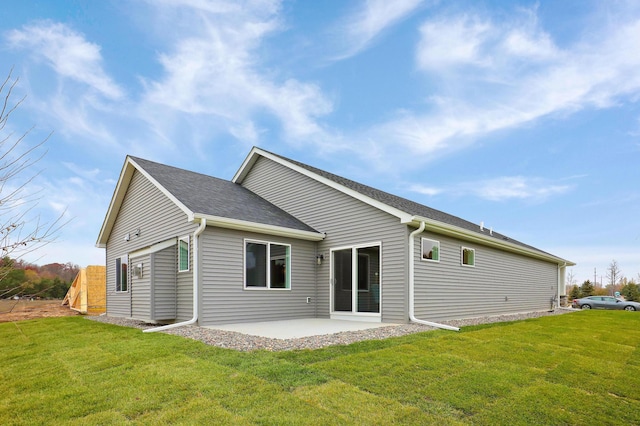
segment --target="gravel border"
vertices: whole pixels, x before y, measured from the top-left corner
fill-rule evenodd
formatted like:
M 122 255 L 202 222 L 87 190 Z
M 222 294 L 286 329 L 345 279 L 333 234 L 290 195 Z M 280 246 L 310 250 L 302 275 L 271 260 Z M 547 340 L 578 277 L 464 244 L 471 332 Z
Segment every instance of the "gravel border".
M 434 330 L 438 328 L 419 324 L 401 324 L 356 331 L 350 331 L 331 334 L 291 339 L 279 339 L 248 335 L 236 332 L 193 326 L 182 326 L 162 332 L 200 341 L 209 345 L 241 351 L 253 351 L 257 350 L 278 351 L 308 349 L 315 349 L 337 345 L 345 345 L 366 340 L 377 340 Z M 570 308 L 562 308 L 552 311 L 541 311 L 463 319 L 441 322 L 445 324 L 460 327 L 500 322 L 515 321 L 546 316 L 563 314 L 577 311 Z M 122 326 L 144 329 L 152 328 L 158 326 L 135 320 L 102 315 L 84 317 L 90 320 Z

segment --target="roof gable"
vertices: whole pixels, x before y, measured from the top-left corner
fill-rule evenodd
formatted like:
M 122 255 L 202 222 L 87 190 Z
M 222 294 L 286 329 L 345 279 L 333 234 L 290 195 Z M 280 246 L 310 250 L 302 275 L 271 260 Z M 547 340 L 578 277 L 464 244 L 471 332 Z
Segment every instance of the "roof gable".
M 135 157 L 128 156 L 124 165 L 97 241 L 97 246 L 105 247 L 135 170 L 141 173 L 185 213 L 189 222 L 201 218 L 206 218 L 208 222 L 217 226 L 283 235 L 291 234 L 312 239 L 321 239 L 322 235 L 306 224 L 238 184 L 229 181 Z
M 371 187 L 259 148 L 254 147 L 232 180 L 236 183 L 242 183 L 259 156 L 268 158 L 338 190 L 357 199 L 397 217 L 403 223 L 416 225 L 422 221 L 426 221 L 440 232 L 477 242 L 498 246 L 528 255 L 570 265 L 574 264 L 531 246 L 458 217 L 404 198 Z

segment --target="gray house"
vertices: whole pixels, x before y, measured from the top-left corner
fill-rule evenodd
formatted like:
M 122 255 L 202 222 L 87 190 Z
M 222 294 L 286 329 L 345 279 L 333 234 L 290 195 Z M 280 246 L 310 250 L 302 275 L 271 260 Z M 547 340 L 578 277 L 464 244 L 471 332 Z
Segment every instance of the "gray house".
M 161 323 L 193 323 L 201 325 L 306 318 L 329 318 L 398 323 L 413 321 L 433 323 L 460 318 L 550 309 L 564 292 L 565 268 L 573 263 L 454 216 L 283 157 L 254 147 L 231 181 L 224 180 L 133 157 L 127 157 L 96 244 L 106 249 L 107 315 Z

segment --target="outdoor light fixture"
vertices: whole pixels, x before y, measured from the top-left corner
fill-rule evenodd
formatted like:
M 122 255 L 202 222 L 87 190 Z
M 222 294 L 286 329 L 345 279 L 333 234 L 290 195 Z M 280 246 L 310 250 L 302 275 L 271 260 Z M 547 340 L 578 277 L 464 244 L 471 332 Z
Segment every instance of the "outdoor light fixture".
M 126 235 L 125 233 L 124 240 L 125 241 L 130 241 L 130 235 L 128 232 Z
M 320 254 L 316 256 L 317 264 L 320 265 L 321 265 L 324 258 L 323 254 Z

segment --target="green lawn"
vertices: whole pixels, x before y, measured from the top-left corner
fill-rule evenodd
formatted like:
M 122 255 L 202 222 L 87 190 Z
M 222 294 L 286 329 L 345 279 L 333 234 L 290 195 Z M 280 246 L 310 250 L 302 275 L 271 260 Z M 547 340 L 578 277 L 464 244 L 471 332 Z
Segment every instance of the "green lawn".
M 516 322 L 465 328 L 461 332 L 435 331 L 402 337 L 310 351 L 244 353 L 207 346 L 198 342 L 160 333 L 144 334 L 139 331 L 95 322 L 79 317 L 58 318 L 0 324 L 0 424 L 122 424 L 128 422 L 146 424 L 454 424 L 640 424 L 640 313 L 591 311 Z

